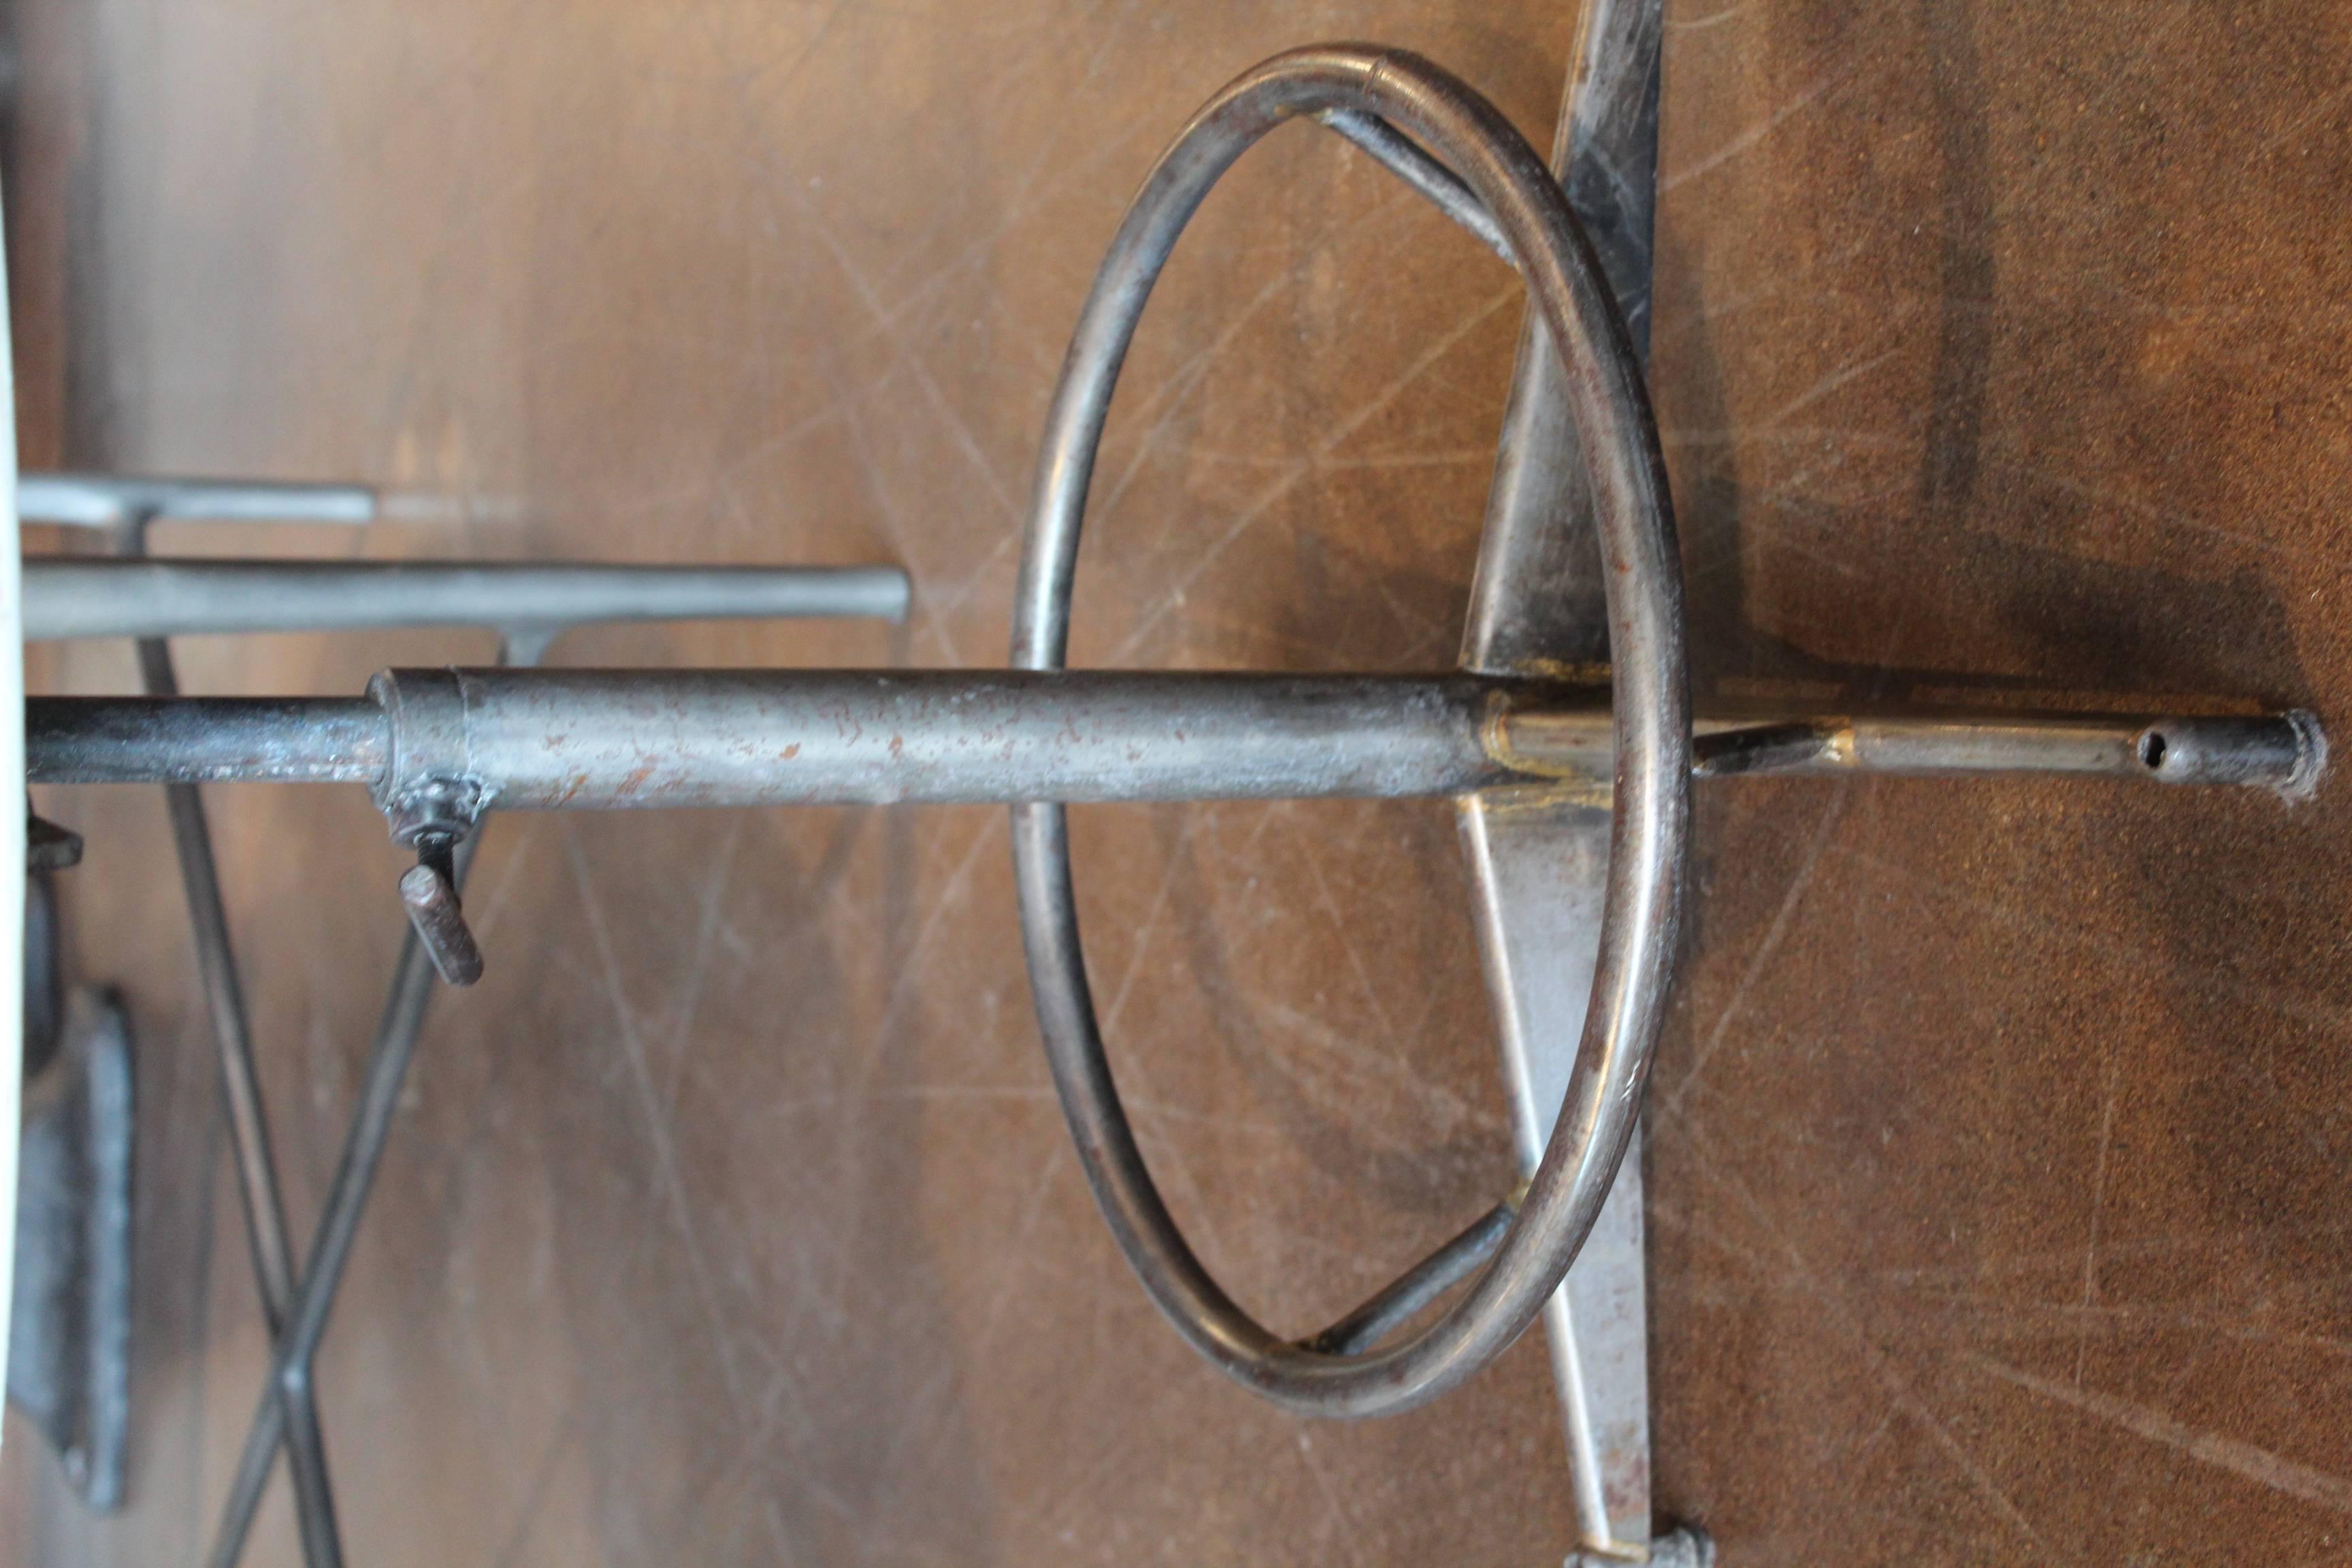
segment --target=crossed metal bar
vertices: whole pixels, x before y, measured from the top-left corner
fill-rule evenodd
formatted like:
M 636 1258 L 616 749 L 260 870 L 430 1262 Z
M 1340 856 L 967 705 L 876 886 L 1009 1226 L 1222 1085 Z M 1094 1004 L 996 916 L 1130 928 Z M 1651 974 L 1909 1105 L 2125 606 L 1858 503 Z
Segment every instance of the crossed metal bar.
M 697 568 L 487 563 L 162 562 L 146 557 L 148 526 L 160 519 L 365 523 L 377 515 L 376 493 L 363 487 L 28 474 L 18 479 L 18 510 L 24 521 L 106 529 L 119 552 L 115 558 L 44 558 L 24 563 L 23 607 L 27 638 L 133 637 L 148 699 L 181 702 L 168 638 L 179 635 L 483 625 L 501 628 L 500 665 L 532 665 L 556 636 L 575 626 L 619 621 L 822 616 L 902 618 L 908 601 L 908 579 L 897 568 Z M 431 994 L 434 969 L 413 929 L 406 933 L 345 1143 L 303 1268 L 297 1268 L 209 827 L 196 781 L 163 784 L 217 1054 L 255 1273 L 274 1357 L 267 1410 L 242 1456 L 210 1562 L 229 1568 L 240 1558 L 278 1445 L 285 1446 L 305 1561 L 312 1568 L 334 1568 L 344 1561 L 314 1385 L 314 1367 Z M 477 845 L 461 847 L 453 871 L 461 883 Z

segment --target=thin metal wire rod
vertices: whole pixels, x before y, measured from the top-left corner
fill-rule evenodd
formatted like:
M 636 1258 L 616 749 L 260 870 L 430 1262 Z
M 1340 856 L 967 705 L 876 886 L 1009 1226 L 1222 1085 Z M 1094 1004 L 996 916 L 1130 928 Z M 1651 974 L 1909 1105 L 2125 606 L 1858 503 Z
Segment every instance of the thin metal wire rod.
M 163 786 L 220 1066 L 242 1202 L 266 1326 L 274 1343 L 283 1330 L 293 1294 L 293 1266 L 283 1205 L 252 1047 L 249 1022 L 228 931 L 212 843 L 198 784 L 172 783 Z M 305 1561 L 312 1568 L 330 1568 L 339 1562 L 331 1488 L 322 1454 L 314 1449 L 296 1452 L 289 1459 Z M 141 641 L 139 648 L 147 689 L 168 696 L 173 678 L 166 646 L 159 641 Z M 301 1427 L 315 1431 L 317 1424 L 305 1390 L 286 1392 L 284 1399 L 305 1408 L 285 1411 Z
M 557 626 L 641 621 L 839 617 L 902 620 L 911 599 L 908 575 L 895 566 L 663 566 L 590 563 L 36 559 L 24 563 L 24 635 L 30 639 L 335 631 L 387 626 Z
M 257 1277 L 272 1335 L 278 1331 L 290 1296 L 293 1274 L 284 1212 L 252 1050 L 249 1022 L 229 933 L 206 816 L 196 784 L 172 783 L 163 785 L 205 1000 L 217 1050 Z M 149 693 L 167 697 L 174 691 L 173 671 L 165 644 L 144 640 L 138 646 L 143 682 Z
M 1409 1321 L 1454 1285 L 1482 1267 L 1494 1254 L 1516 1213 L 1517 1199 L 1497 1205 L 1349 1313 L 1319 1333 L 1299 1342 L 1304 1348 L 1325 1354 L 1352 1354 L 1367 1350 Z
M 1360 110 L 1334 109 L 1315 118 L 1395 174 L 1515 269 L 1518 264 L 1505 237 L 1475 194 L 1445 165 L 1385 121 Z
M 112 529 L 139 520 L 184 519 L 263 521 L 303 521 L 363 524 L 377 517 L 378 499 L 375 490 L 360 485 L 153 478 L 111 475 L 26 472 L 16 478 L 17 510 L 23 521 Z
M 315 1360 L 390 1131 L 404 1079 L 436 982 L 433 964 L 413 930 L 406 932 L 392 984 L 377 1029 L 349 1135 L 318 1224 L 308 1268 L 295 1292 L 285 1332 L 276 1340 L 273 1365 L 247 1434 L 209 1563 L 213 1568 L 233 1568 L 238 1561 L 278 1445 L 289 1436 L 287 1394 L 299 1390 L 307 1401 L 313 1389 Z M 456 879 L 462 884 L 479 840 L 479 832 L 457 851 Z M 315 1439 L 294 1428 L 297 1444 Z
M 315 1361 L 368 1200 L 436 984 L 435 965 L 414 929 L 407 929 L 374 1038 L 349 1134 L 318 1223 L 307 1269 L 296 1289 L 285 1332 L 273 1336 L 274 1360 L 235 1473 L 209 1568 L 236 1568 L 262 1496 L 276 1450 L 283 1442 L 297 1467 L 316 1460 L 317 1474 L 325 1475 L 323 1438 L 315 1410 Z M 462 890 L 487 823 L 455 848 L 451 879 Z M 533 663 L 543 644 L 516 639 L 500 647 L 501 666 Z M 340 1541 L 330 1531 L 328 1568 L 341 1566 Z
M 296 1268 L 253 1048 L 249 1016 L 228 927 L 214 848 L 198 784 L 175 783 L 163 787 L 205 997 L 214 1032 L 256 1279 L 270 1338 L 274 1343 L 287 1321 Z M 332 1568 L 341 1562 L 324 1455 L 317 1447 L 289 1454 L 304 1557 L 310 1568 Z M 167 641 L 143 638 L 136 644 L 143 688 L 152 697 L 174 698 L 178 685 Z M 317 1429 L 307 1391 L 289 1391 L 287 1415 L 299 1428 Z M 121 547 L 134 552 L 144 549 L 145 517 L 125 526 Z

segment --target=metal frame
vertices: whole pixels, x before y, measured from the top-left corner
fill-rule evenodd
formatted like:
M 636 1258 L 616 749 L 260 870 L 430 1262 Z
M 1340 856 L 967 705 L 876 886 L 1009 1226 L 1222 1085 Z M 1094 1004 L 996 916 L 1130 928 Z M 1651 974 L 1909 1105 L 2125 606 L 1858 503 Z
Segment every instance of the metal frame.
M 1543 1315 L 1561 1393 L 1583 1561 L 1708 1561 L 1696 1531 L 1651 1535 L 1640 1194 L 1637 1110 L 1670 974 L 1691 780 L 1839 770 L 1969 775 L 2023 772 L 2309 793 L 2326 766 L 2326 740 L 2312 717 L 1687 710 L 1678 559 L 1643 380 L 1657 96 L 1658 0 L 1592 0 L 1552 174 L 1488 103 L 1429 62 L 1402 52 L 1342 45 L 1276 57 L 1220 92 L 1164 155 L 1120 228 L 1078 327 L 1041 456 L 1007 672 L 387 670 L 358 699 L 36 699 L 26 709 L 29 776 L 39 782 L 362 782 L 419 862 L 401 888 L 414 926 L 310 1270 L 293 1291 L 213 1562 L 233 1563 L 279 1441 L 320 1484 L 310 1369 L 435 969 L 459 984 L 479 970 L 459 894 L 467 851 L 488 810 L 991 800 L 1012 805 L 1024 937 L 1047 1054 L 1098 1204 L 1148 1291 L 1207 1360 L 1290 1409 L 1360 1415 L 1410 1407 L 1471 1375 Z M 1459 670 L 1417 677 L 1089 673 L 1062 669 L 1073 564 L 1093 454 L 1121 356 L 1160 267 L 1206 187 L 1266 128 L 1311 115 L 1389 166 L 1523 271 L 1531 295 Z M 1200 1268 L 1160 1205 L 1129 1133 L 1087 999 L 1063 834 L 1063 806 L 1087 800 L 1439 795 L 1457 801 L 1528 1184 L 1335 1325 L 1292 1340 L 1258 1326 Z M 1607 687 L 1571 679 L 1608 654 Z
M 1555 178 L 1499 112 L 1458 79 L 1414 56 L 1343 46 L 1280 55 L 1227 86 L 1176 139 L 1128 212 L 1083 310 L 1047 424 L 1014 610 L 1013 665 L 1051 671 L 1063 666 L 1078 539 L 1093 461 L 1119 366 L 1157 275 L 1209 186 L 1265 133 L 1292 118 L 1343 116 L 1412 135 L 1440 165 L 1417 189 L 1452 181 L 1491 217 L 1559 353 L 1568 407 L 1585 445 L 1596 528 L 1619 568 L 1607 580 L 1612 667 L 1614 800 L 1593 1004 L 1555 1137 L 1462 1294 L 1432 1321 L 1391 1345 L 1292 1342 L 1263 1327 L 1223 1291 L 1192 1254 L 1159 1194 L 1119 1103 L 1087 984 L 1061 795 L 1041 793 L 1013 806 L 1016 879 L 1030 977 L 1049 1062 L 1087 1176 L 1114 1236 L 1165 1317 L 1211 1363 L 1255 1391 L 1303 1414 L 1370 1416 L 1411 1408 L 1461 1383 L 1514 1342 L 1555 1289 L 1592 1226 L 1633 1127 L 1670 977 L 1681 902 L 1692 765 L 1680 570 L 1664 464 L 1640 370 L 1598 263 Z M 1465 777 L 1442 793 L 1462 795 L 1517 783 Z
M 128 1453 L 131 1299 L 132 1052 L 129 1021 L 118 995 L 87 986 L 59 996 L 41 1035 L 53 1047 L 25 1080 L 15 1267 L 7 1335 L 7 1399 L 33 1421 L 57 1451 L 68 1483 L 100 1510 L 120 1506 Z M 28 919 L 27 978 L 41 951 L 55 952 Z
M 119 553 L 115 559 L 49 558 L 23 563 L 24 638 L 135 637 L 143 688 L 150 700 L 180 701 L 168 638 L 183 635 L 486 625 L 501 630 L 501 664 L 535 664 L 556 637 L 576 626 L 623 621 L 800 617 L 904 618 L 909 581 L 898 568 L 698 568 L 488 563 L 173 562 L 146 557 L 148 528 L 159 520 L 367 522 L 377 514 L 375 493 L 362 487 L 29 475 L 16 485 L 18 506 L 30 521 L 105 529 Z M 211 1561 L 227 1567 L 239 1558 L 278 1445 L 286 1447 L 305 1563 L 321 1568 L 343 1562 L 312 1372 L 425 1013 L 434 969 L 413 930 L 405 938 L 354 1117 L 303 1268 L 289 1238 L 241 984 L 198 782 L 174 779 L 163 784 L 221 1073 L 256 1279 L 276 1360 L 267 1447 L 247 1449 Z M 78 1447 L 93 1506 L 110 1507 L 121 1497 L 121 1423 Z M 470 843 L 451 868 L 457 880 L 473 856 Z

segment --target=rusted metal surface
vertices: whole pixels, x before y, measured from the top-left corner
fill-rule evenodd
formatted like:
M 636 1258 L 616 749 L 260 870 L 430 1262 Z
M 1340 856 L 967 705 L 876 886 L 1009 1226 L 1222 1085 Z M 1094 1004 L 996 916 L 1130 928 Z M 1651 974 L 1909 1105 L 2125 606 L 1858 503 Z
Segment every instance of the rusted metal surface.
M 484 968 L 481 952 L 464 920 L 457 889 L 446 873 L 429 864 L 419 864 L 403 875 L 398 888 L 412 923 L 442 981 L 454 987 L 468 987 L 479 981 Z

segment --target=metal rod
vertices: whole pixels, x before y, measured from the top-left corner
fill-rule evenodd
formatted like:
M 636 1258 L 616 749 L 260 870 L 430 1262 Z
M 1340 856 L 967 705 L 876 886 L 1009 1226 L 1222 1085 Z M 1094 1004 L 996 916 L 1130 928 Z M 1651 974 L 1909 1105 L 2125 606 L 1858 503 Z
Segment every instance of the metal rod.
M 164 785 L 173 839 L 194 932 L 200 977 L 218 1052 L 239 1179 L 265 1313 L 274 1335 L 282 1321 L 293 1278 L 284 1215 L 252 1051 L 248 1018 L 232 949 L 208 826 L 197 786 L 171 781 Z M 167 648 L 158 642 L 143 642 L 138 647 L 145 686 L 151 693 L 168 697 L 176 688 Z
M 275 1359 L 232 1484 L 210 1563 L 214 1568 L 236 1568 L 269 1474 L 271 1456 L 282 1440 L 292 1455 L 317 1454 L 323 1476 L 323 1438 L 315 1411 L 315 1361 L 371 1192 L 433 991 L 436 964 L 413 925 L 405 932 L 349 1133 L 316 1228 L 309 1268 L 296 1289 L 287 1334 L 274 1337 Z M 482 828 L 452 848 L 447 875 L 452 891 L 462 889 L 478 847 Z M 535 663 L 542 642 L 509 639 L 500 648 L 501 667 Z M 271 1388 L 299 1391 L 301 1398 L 283 1404 L 270 1397 Z
M 413 925 L 445 984 L 460 988 L 477 984 L 484 972 L 483 958 L 468 926 L 464 921 L 460 901 L 453 882 L 436 866 L 420 862 L 403 876 L 398 888 Z
M 16 479 L 17 510 L 23 521 L 110 528 L 138 519 L 204 519 L 222 521 L 310 521 L 362 524 L 374 520 L 378 508 L 376 493 L 366 486 L 129 477 L 69 473 L 23 473 Z
M 369 699 L 262 699 L 211 698 L 37 698 L 26 706 L 27 745 L 42 759 L 29 769 L 32 782 L 84 784 L 239 782 L 372 782 L 384 771 L 389 742 L 383 710 Z
M 278 1379 L 277 1407 L 287 1428 L 286 1450 L 297 1502 L 298 1526 L 307 1568 L 343 1568 L 344 1558 L 314 1383 L 307 1374 L 299 1379 Z
M 1370 1349 L 1441 1297 L 1446 1290 L 1481 1268 L 1494 1254 L 1516 1213 L 1515 1201 L 1498 1204 L 1370 1299 L 1319 1333 L 1303 1342 L 1305 1348 L 1329 1354 L 1352 1354 Z
M 164 790 L 207 1005 L 212 1022 L 257 1280 L 270 1338 L 274 1343 L 285 1325 L 293 1293 L 294 1262 L 251 1040 L 250 1023 L 229 933 L 212 841 L 197 784 L 169 783 Z M 323 1452 L 316 1445 L 289 1450 L 304 1560 L 313 1568 L 332 1568 L 341 1559 Z M 144 687 L 155 698 L 172 698 L 178 689 L 167 643 L 150 638 L 137 644 Z M 289 1391 L 282 1395 L 290 1406 L 285 1413 L 299 1430 L 317 1430 L 307 1391 Z
M 748 672 L 634 676 L 597 672 L 535 675 L 467 671 L 405 673 L 379 679 L 379 693 L 396 684 L 403 722 L 394 734 L 394 779 L 458 773 L 481 781 L 492 804 L 520 810 L 570 805 L 963 803 L 1034 799 L 1118 800 L 1450 794 L 1502 778 L 1482 739 L 1496 685 L 1478 677 L 1421 679 L 1105 672 Z M 462 733 L 462 757 L 434 754 L 451 732 Z
M 2080 715 L 1990 712 L 1969 715 L 1881 714 L 1748 721 L 1701 721 L 1696 775 L 1873 773 L 1920 776 L 2050 773 L 2141 778 L 2167 784 L 2254 785 L 2299 798 L 2315 786 L 2326 759 L 2326 739 L 2314 716 L 2298 710 L 2283 714 L 2242 716 Z
M 27 703 L 28 770 L 34 783 L 360 782 L 390 793 L 420 777 L 467 781 L 499 809 L 1455 795 L 1520 784 L 1595 799 L 1612 786 L 1615 724 L 1601 690 L 1498 677 L 995 671 L 553 672 L 393 671 L 376 679 L 376 700 L 37 698 Z M 1696 776 L 1852 772 L 1936 775 L 2058 773 L 2308 791 L 2325 763 L 2326 739 L 2309 714 L 2215 717 L 2012 713 L 1711 716 L 1696 721 Z
M 1504 261 L 1516 268 L 1518 263 L 1502 232 L 1470 187 L 1416 142 L 1377 116 L 1353 110 L 1334 110 L 1316 116 L 1320 121 L 1394 174 Z
M 298 1393 L 306 1403 L 313 1394 L 315 1360 L 388 1137 L 406 1073 L 436 984 L 435 966 L 413 928 L 405 932 L 394 976 L 374 1037 L 352 1124 L 317 1226 L 308 1268 L 297 1289 L 284 1333 L 276 1339 L 274 1363 L 243 1447 L 209 1563 L 212 1568 L 236 1568 L 279 1445 L 289 1436 L 288 1398 Z M 456 850 L 456 881 L 462 887 L 479 834 Z M 315 1417 L 308 1427 L 299 1421 L 290 1429 L 295 1453 L 316 1443 Z
M 786 568 L 650 566 L 586 563 L 93 560 L 50 558 L 24 563 L 25 637 L 35 639 L 344 630 L 383 626 L 558 626 L 600 622 L 738 618 L 869 617 L 898 622 L 907 613 L 910 592 L 908 574 L 895 567 Z
M 127 699 L 37 698 L 27 720 L 33 778 L 46 784 L 188 777 L 399 782 L 420 776 L 472 779 L 499 808 L 991 802 L 1034 797 L 1090 800 L 1450 794 L 1505 779 L 1481 741 L 1496 683 L 1476 677 L 1396 678 L 1016 672 L 390 672 L 374 684 L 397 718 L 349 700 L 189 700 L 169 706 Z
M 2250 784 L 2299 799 L 2315 786 L 2327 754 L 2326 738 L 2313 715 L 2299 710 L 2277 714 L 2224 717 L 2018 712 L 1699 716 L 1694 721 L 1695 778 L 1862 773 L 1907 776 L 1986 776 L 2041 773 L 2141 779 L 2169 784 Z M 1493 727 L 1493 750 L 1513 771 L 1605 790 L 1614 746 L 1606 716 L 1568 706 L 1513 702 Z

